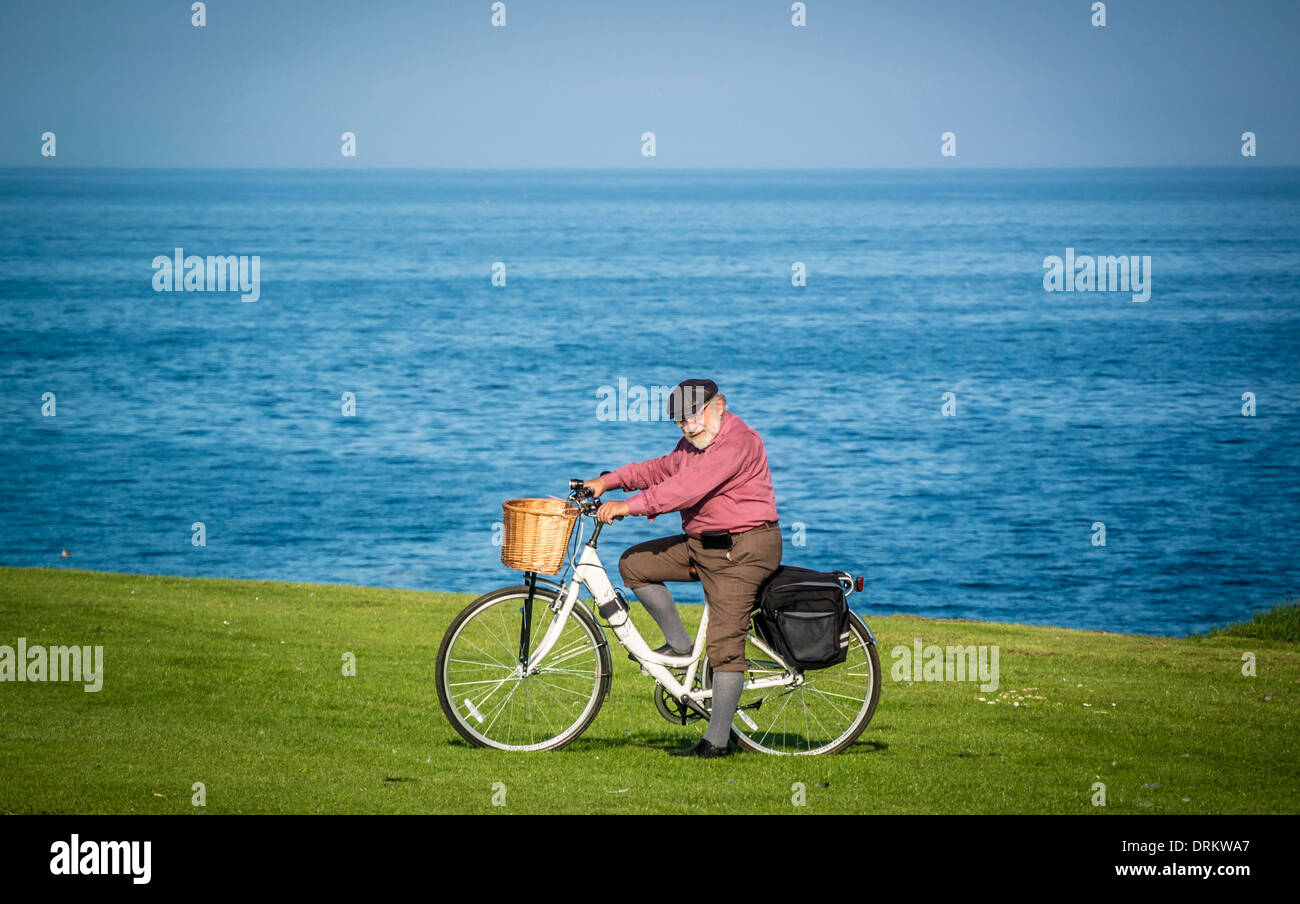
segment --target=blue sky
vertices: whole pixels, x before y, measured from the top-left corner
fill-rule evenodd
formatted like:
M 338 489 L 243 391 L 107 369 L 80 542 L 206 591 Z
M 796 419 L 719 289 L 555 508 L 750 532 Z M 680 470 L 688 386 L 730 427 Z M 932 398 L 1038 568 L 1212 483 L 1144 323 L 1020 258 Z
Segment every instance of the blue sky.
M 1300 1 L 1112 0 L 1105 29 L 1091 27 L 1089 0 L 807 0 L 808 27 L 792 28 L 789 0 L 606 0 L 507 0 L 507 27 L 490 27 L 490 2 L 354 2 L 279 0 L 211 0 L 205 29 L 190 26 L 189 0 L 0 1 L 0 166 L 600 168 L 854 168 L 858 167 L 1292 165 L 1300 164 L 1300 124 L 1294 90 L 1300 79 Z M 1240 134 L 1257 134 L 1258 157 L 1248 162 L 1240 155 Z M 347 129 L 357 134 L 357 158 L 341 156 L 339 135 Z M 40 157 L 40 134 L 57 134 L 57 159 Z M 957 135 L 957 157 L 940 157 L 940 133 Z M 640 156 L 640 134 L 655 131 L 657 157 Z

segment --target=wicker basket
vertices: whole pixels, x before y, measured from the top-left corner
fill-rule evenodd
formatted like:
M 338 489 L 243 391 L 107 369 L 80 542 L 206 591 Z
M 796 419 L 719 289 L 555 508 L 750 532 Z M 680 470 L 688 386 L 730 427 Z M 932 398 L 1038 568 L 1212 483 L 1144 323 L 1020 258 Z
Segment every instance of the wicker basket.
M 506 567 L 545 574 L 555 574 L 560 570 L 577 519 L 578 509 L 564 500 L 523 498 L 509 500 L 503 503 L 503 516 L 504 532 L 501 558 Z

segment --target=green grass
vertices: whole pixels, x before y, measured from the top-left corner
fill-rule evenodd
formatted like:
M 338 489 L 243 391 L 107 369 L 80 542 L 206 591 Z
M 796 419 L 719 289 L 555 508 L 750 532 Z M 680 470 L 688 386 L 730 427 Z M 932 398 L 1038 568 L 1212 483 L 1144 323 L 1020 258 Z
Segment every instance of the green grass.
M 1290 599 L 1275 604 L 1272 609 L 1258 613 L 1249 621 L 1217 629 L 1211 632 L 1211 636 L 1224 636 L 1246 638 L 1254 638 L 1292 643 L 1300 643 L 1300 600 Z
M 1300 810 L 1300 649 L 1294 643 L 1295 608 L 1263 621 L 1291 626 L 1263 636 L 1146 637 L 1029 626 L 865 614 L 879 641 L 885 674 L 879 709 L 857 744 L 839 756 L 788 759 L 744 753 L 713 761 L 682 760 L 665 755 L 696 740 L 695 730 L 669 724 L 652 709 L 652 686 L 611 638 L 614 668 L 611 696 L 586 734 L 562 751 L 519 755 L 471 747 L 454 732 L 439 709 L 433 683 L 434 659 L 444 630 L 470 596 L 358 587 L 0 568 L 0 644 L 103 645 L 105 674 L 99 694 L 70 683 L 0 683 L 0 813 L 194 813 L 191 785 L 206 784 L 206 813 L 740 813 L 1294 813 Z M 927 643 L 999 645 L 1000 689 L 986 694 L 974 683 L 892 681 L 890 651 L 916 637 Z M 356 655 L 357 676 L 342 676 L 343 652 Z M 1106 807 L 1092 806 L 1094 782 L 1106 783 Z M 795 781 L 806 784 L 806 807 L 790 803 Z M 494 783 L 505 785 L 505 807 L 491 806 Z M 643 633 L 658 642 L 642 609 L 634 607 Z M 1243 676 L 1244 653 L 1254 654 L 1256 677 Z M 700 610 L 682 607 L 692 630 Z

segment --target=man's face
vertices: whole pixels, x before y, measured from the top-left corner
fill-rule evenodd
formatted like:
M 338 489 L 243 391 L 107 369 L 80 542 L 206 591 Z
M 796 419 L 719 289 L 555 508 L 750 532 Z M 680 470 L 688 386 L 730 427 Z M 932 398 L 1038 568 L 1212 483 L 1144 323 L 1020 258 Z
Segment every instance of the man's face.
M 721 428 L 721 406 L 716 396 L 699 412 L 687 420 L 678 423 L 684 435 L 695 448 L 702 450 L 708 447 L 716 437 Z

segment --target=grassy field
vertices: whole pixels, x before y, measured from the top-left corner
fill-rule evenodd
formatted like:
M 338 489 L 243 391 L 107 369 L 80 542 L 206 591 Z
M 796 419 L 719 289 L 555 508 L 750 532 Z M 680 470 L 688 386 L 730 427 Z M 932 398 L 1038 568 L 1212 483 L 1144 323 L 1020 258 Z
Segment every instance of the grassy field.
M 611 696 L 586 734 L 561 752 L 510 754 L 471 747 L 452 730 L 437 704 L 433 662 L 444 630 L 470 596 L 343 586 L 145 576 L 65 570 L 0 568 L 0 645 L 102 645 L 104 652 L 103 690 L 92 694 L 72 682 L 0 683 L 0 812 L 7 813 L 1092 813 L 1300 813 L 1300 654 L 1293 606 L 1238 632 L 1178 639 L 864 613 L 879 642 L 885 678 L 877 714 L 855 746 L 837 757 L 782 758 L 743 753 L 713 761 L 671 759 L 665 752 L 690 745 L 699 734 L 661 719 L 652 706 L 652 685 L 614 642 Z M 987 694 L 974 683 L 893 681 L 891 650 L 918 637 L 925 643 L 999 646 L 1000 688 Z M 342 675 L 343 653 L 356 654 L 356 677 Z M 644 634 L 659 641 L 642 609 L 634 607 Z M 806 786 L 806 806 L 791 803 L 796 781 Z M 203 807 L 191 803 L 196 781 L 206 788 Z M 1106 805 L 1094 806 L 1097 781 L 1105 784 Z M 682 607 L 691 630 L 699 610 Z M 1242 675 L 1252 653 L 1256 676 Z

